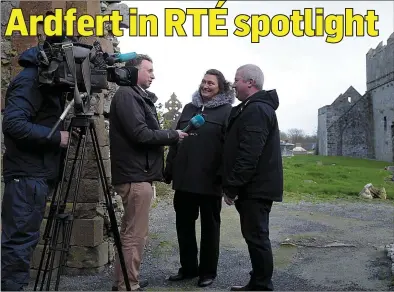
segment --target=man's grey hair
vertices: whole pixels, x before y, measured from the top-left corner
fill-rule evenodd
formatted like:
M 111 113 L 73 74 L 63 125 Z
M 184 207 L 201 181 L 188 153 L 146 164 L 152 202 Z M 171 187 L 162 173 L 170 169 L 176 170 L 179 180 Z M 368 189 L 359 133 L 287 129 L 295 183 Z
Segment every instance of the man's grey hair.
M 138 54 L 136 58 L 133 59 L 126 62 L 125 66 L 128 67 L 135 67 L 139 69 L 141 64 L 143 60 L 149 61 L 149 62 L 153 63 L 152 59 L 147 55 L 143 54 Z
M 260 90 L 264 89 L 263 88 L 264 82 L 264 75 L 261 69 L 257 66 L 253 64 L 247 64 L 238 68 L 238 70 L 241 74 L 243 79 L 243 81 L 254 80 L 255 82 L 255 87 Z

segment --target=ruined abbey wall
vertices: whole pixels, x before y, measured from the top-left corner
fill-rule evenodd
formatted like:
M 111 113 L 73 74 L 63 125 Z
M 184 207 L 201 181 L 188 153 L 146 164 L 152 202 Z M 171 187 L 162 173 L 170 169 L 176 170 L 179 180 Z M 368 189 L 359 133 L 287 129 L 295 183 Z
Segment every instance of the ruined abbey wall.
M 71 248 L 66 267 L 66 274 L 79 274 L 94 273 L 103 269 L 105 265 L 112 261 L 114 257 L 114 247 L 111 238 L 107 236 L 108 232 L 106 224 L 108 220 L 96 162 L 93 159 L 93 152 L 92 145 L 88 138 L 85 160 L 85 166 L 81 176 L 81 182 L 78 194 L 75 217 L 71 239 Z M 3 111 L 5 104 L 5 93 L 10 81 L 21 69 L 18 65 L 18 60 L 20 53 L 29 48 L 37 45 L 37 37 L 23 37 L 15 34 L 11 37 L 4 37 L 7 22 L 12 8 L 21 8 L 25 17 L 34 14 L 43 14 L 47 11 L 56 8 L 67 9 L 71 7 L 77 8 L 77 15 L 87 14 L 91 15 L 106 14 L 113 9 L 120 10 L 122 14 L 126 11 L 125 4 L 119 4 L 120 1 L 100 1 L 96 0 L 80 1 L 58 1 L 1 1 L 2 19 L 2 47 L 1 56 L 2 68 L 1 105 Z M 110 184 L 111 179 L 109 155 L 109 141 L 105 116 L 108 111 L 111 98 L 117 87 L 114 83 L 109 89 L 93 96 L 91 104 L 96 126 L 100 148 L 102 153 L 107 177 Z M 119 52 L 117 39 L 112 34 L 109 26 L 104 37 L 81 37 L 80 41 L 87 44 L 92 44 L 96 39 L 101 43 L 103 50 L 109 53 Z M 41 240 L 33 256 L 32 263 L 33 277 L 39 264 L 44 241 Z M 115 204 L 118 223 L 120 225 L 121 210 L 122 206 L 115 196 L 112 200 Z M 127 27 L 128 19 L 128 14 L 124 19 L 123 27 Z M 41 229 L 41 238 L 45 228 L 46 218 Z M 2 155 L 5 147 L 2 143 Z M 70 148 L 71 155 L 74 149 Z
M 394 161 L 393 145 L 391 127 L 394 123 L 394 34 L 392 34 L 388 40 L 386 45 L 379 44 L 375 50 L 371 49 L 366 55 L 367 75 L 367 92 L 362 96 L 352 87 L 342 94 L 330 105 L 324 106 L 318 110 L 318 155 L 346 156 L 381 160 L 390 162 Z
M 367 71 L 367 90 L 372 96 L 372 101 L 374 139 L 375 139 L 374 143 L 376 158 L 377 160 L 392 161 L 393 155 L 393 150 L 391 130 L 391 126 L 394 122 L 394 33 L 388 40 L 386 45 L 380 43 L 376 49 L 372 49 L 368 52 L 366 57 Z

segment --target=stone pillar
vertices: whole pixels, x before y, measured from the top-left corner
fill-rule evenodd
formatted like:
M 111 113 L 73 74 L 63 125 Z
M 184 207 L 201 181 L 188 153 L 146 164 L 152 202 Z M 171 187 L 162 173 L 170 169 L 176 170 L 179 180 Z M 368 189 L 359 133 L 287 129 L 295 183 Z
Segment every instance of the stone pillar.
M 70 245 L 71 245 L 70 253 L 66 265 L 66 274 L 83 274 L 96 273 L 104 268 L 104 266 L 114 260 L 114 246 L 111 239 L 107 236 L 108 218 L 96 161 L 94 159 L 94 151 L 92 147 L 91 136 L 87 141 L 87 148 L 85 152 L 84 168 L 81 174 L 81 180 L 78 194 L 74 221 Z M 125 12 L 125 4 L 111 3 L 95 0 L 87 1 L 20 1 L 2 1 L 2 88 L 1 92 L 2 110 L 4 106 L 4 95 L 11 78 L 20 72 L 21 68 L 17 64 L 20 53 L 33 46 L 37 45 L 37 39 L 33 37 L 23 37 L 15 35 L 9 38 L 4 38 L 5 27 L 8 21 L 4 15 L 10 16 L 11 8 L 17 7 L 21 8 L 25 17 L 34 14 L 43 14 L 47 11 L 56 8 L 67 9 L 71 7 L 77 7 L 77 16 L 84 14 L 95 15 L 102 13 L 108 13 L 108 9 L 113 10 L 116 5 L 121 5 Z M 109 185 L 111 182 L 109 151 L 108 124 L 105 117 L 109 110 L 110 101 L 117 88 L 116 84 L 110 84 L 110 89 L 94 95 L 91 101 L 91 109 L 95 123 L 100 147 Z M 104 50 L 108 53 L 119 52 L 117 39 L 112 35 L 109 27 L 104 37 L 81 37 L 79 41 L 91 45 L 96 39 L 100 42 Z M 50 202 L 48 200 L 45 220 L 41 227 L 41 239 L 32 259 L 32 278 L 36 273 L 42 252 L 44 242 L 42 238 L 46 225 Z M 122 208 L 121 203 L 116 196 L 113 200 L 119 226 Z M 72 146 L 69 151 L 72 159 L 76 147 Z M 72 198 L 69 198 L 67 208 L 71 207 Z M 68 163 L 67 174 L 72 163 Z M 73 179 L 71 190 L 76 183 Z

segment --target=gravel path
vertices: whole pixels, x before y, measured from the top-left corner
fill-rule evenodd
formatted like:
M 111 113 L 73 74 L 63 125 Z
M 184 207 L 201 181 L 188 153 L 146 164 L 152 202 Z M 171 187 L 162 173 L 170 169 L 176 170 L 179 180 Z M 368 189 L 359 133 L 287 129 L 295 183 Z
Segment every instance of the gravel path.
M 394 205 L 372 202 L 360 203 L 282 203 L 274 204 L 270 218 L 271 238 L 274 254 L 275 268 L 273 280 L 276 290 L 302 290 L 307 291 L 318 290 L 365 291 L 369 290 L 394 291 L 393 280 L 391 273 L 391 262 L 383 250 L 384 246 L 394 242 L 393 224 L 394 220 Z M 178 270 L 178 258 L 177 239 L 175 229 L 175 216 L 171 199 L 160 199 L 151 213 L 151 234 L 142 266 L 141 276 L 149 280 L 148 290 L 197 290 L 196 279 L 190 280 L 180 283 L 171 283 L 165 280 L 172 273 Z M 222 214 L 221 253 L 219 261 L 218 278 L 207 290 L 229 290 L 231 285 L 247 283 L 251 267 L 246 245 L 240 232 L 238 215 L 234 207 L 229 207 L 224 204 Z M 93 276 L 62 277 L 60 290 L 77 291 L 109 291 L 111 287 L 112 266 L 101 273 Z

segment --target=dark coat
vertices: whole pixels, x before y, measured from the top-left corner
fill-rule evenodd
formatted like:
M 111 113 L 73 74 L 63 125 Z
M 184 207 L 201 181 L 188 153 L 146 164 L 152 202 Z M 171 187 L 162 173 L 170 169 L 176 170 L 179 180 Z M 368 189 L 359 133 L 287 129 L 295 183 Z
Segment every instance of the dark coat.
M 39 86 L 38 79 L 38 51 L 37 47 L 33 47 L 22 53 L 19 59 L 19 65 L 25 68 L 12 80 L 7 90 L 5 100 L 5 108 L 3 114 L 2 126 L 4 137 L 4 143 L 6 148 L 3 159 L 3 173 L 5 181 L 18 177 L 34 176 L 51 180 L 58 178 L 61 158 L 61 152 L 60 143 L 61 139 L 60 130 L 63 130 L 61 125 L 49 141 L 46 138 L 63 112 L 65 100 L 62 95 Z
M 275 112 L 279 105 L 279 101 L 278 96 L 275 90 L 269 91 L 259 91 L 233 109 L 230 115 L 225 141 L 223 156 L 223 185 L 226 195 L 233 199 L 237 194 L 239 198 L 261 198 L 276 201 L 282 201 L 283 189 L 283 175 L 282 160 L 280 148 L 280 136 L 277 118 Z
M 196 92 L 193 96 L 192 101 L 185 106 L 178 121 L 177 129 L 184 129 L 188 124 L 191 118 L 197 114 L 202 113 L 205 119 L 205 123 L 199 128 L 190 131 L 188 136 L 181 142 L 176 145 L 170 147 L 166 162 L 165 177 L 167 182 L 173 181 L 173 189 L 179 191 L 211 195 L 222 196 L 220 173 L 219 172 L 220 168 L 223 148 L 224 138 L 228 116 L 231 110 L 234 97 L 232 93 L 218 95 L 203 106 L 200 95 Z
M 136 182 L 147 182 L 160 181 L 163 179 L 164 162 L 164 145 L 175 143 L 179 140 L 179 134 L 174 130 L 161 130 L 154 104 L 158 99 L 154 94 L 149 92 L 145 93 L 138 87 L 121 86 L 115 94 L 111 102 L 109 120 L 110 124 L 109 128 L 110 146 L 111 169 L 112 183 L 113 185 Z

